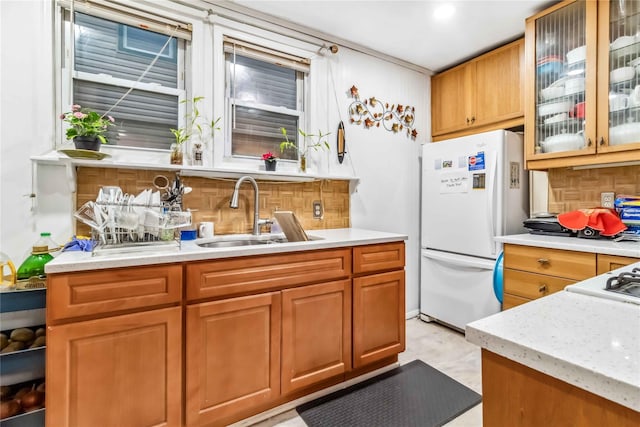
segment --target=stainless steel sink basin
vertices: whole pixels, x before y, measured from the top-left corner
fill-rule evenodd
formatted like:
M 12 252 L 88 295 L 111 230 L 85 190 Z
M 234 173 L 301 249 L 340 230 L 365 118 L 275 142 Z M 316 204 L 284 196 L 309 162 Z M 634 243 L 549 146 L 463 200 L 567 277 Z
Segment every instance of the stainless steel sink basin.
M 268 236 L 264 237 L 260 236 L 244 236 L 236 238 L 226 237 L 210 241 L 197 242 L 196 244 L 201 247 L 210 248 L 219 248 L 243 246 L 260 245 L 283 243 L 287 242 L 286 238 L 280 237 L 274 237 Z
M 217 236 L 211 239 L 194 242 L 199 246 L 205 248 L 223 248 L 243 246 L 262 245 L 286 243 L 289 241 L 283 236 L 273 236 L 266 234 L 256 236 L 256 235 L 243 234 L 241 235 L 231 235 Z M 309 240 L 319 240 L 320 238 L 309 236 Z

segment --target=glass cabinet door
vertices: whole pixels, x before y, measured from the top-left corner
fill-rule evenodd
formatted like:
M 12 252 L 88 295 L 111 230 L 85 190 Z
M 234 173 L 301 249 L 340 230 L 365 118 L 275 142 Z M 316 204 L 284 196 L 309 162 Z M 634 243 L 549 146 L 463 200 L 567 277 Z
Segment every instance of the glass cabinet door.
M 636 0 L 618 0 L 609 2 L 609 53 L 609 87 L 608 102 L 609 146 L 615 146 L 640 142 L 640 81 L 638 77 L 640 70 L 640 2 Z
M 587 146 L 585 135 L 585 118 L 586 108 L 585 85 L 587 75 L 586 60 L 587 56 L 586 35 L 586 2 L 578 1 L 557 10 L 536 20 L 535 29 L 535 56 L 536 62 L 535 85 L 536 100 L 535 117 L 535 153 L 551 153 L 581 150 Z

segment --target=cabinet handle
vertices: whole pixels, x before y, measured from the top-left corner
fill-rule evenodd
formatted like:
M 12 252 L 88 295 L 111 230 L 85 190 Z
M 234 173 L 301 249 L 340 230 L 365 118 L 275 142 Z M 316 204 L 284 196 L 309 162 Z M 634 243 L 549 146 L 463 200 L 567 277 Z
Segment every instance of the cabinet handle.
M 600 137 L 599 144 L 600 146 L 604 146 L 605 144 L 605 142 L 604 137 Z
M 467 125 L 471 124 L 470 123 L 470 120 L 467 116 L 466 121 Z
M 543 265 L 548 264 L 549 262 L 549 260 L 544 258 L 541 258 L 537 260 L 537 262 Z
M 541 284 L 539 287 L 539 293 L 546 293 L 547 291 L 547 285 L 545 284 Z
M 473 116 L 472 115 L 471 121 L 472 125 L 475 121 L 477 119 Z
M 590 148 L 592 146 L 592 142 L 591 138 L 588 138 L 587 140 L 587 144 Z

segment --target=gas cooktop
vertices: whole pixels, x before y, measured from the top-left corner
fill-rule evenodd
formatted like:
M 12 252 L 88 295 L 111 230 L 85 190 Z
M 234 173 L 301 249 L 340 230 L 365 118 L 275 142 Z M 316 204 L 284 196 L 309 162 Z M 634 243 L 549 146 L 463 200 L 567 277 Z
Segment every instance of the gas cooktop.
M 632 303 L 640 305 L 640 262 L 639 262 L 586 280 L 566 287 L 565 290 L 571 292 L 580 293 L 597 297 Z

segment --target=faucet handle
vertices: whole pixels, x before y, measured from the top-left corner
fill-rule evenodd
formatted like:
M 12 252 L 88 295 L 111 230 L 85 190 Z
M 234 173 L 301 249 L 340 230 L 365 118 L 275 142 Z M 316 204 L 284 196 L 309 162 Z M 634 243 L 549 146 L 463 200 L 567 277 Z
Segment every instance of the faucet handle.
M 260 226 L 264 225 L 273 224 L 273 220 L 269 219 L 259 219 L 258 221 L 258 225 Z

